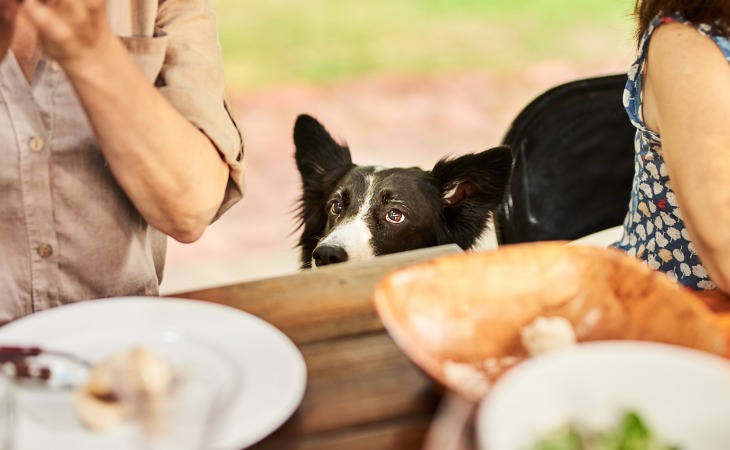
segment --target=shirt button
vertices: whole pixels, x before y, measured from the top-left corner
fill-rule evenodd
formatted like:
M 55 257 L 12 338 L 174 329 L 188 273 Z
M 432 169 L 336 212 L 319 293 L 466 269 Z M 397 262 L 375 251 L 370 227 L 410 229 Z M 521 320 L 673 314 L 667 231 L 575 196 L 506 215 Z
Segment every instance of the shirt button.
M 53 249 L 50 245 L 45 243 L 41 243 L 37 248 L 37 252 L 42 258 L 46 258 L 50 257 L 53 253 Z
M 36 136 L 29 139 L 29 146 L 32 151 L 37 152 L 42 151 L 45 145 L 45 141 L 41 138 Z

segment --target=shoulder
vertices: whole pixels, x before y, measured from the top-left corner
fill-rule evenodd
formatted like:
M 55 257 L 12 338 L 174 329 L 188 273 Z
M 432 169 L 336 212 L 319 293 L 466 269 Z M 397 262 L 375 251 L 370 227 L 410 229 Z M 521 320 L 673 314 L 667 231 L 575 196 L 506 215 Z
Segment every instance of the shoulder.
M 647 59 L 647 71 L 655 82 L 665 83 L 674 86 L 685 86 L 698 83 L 707 86 L 714 85 L 722 79 L 722 83 L 730 83 L 730 55 L 726 55 L 721 47 L 712 36 L 703 33 L 695 26 L 675 22 L 671 22 L 658 27 L 654 32 L 649 43 Z
M 698 52 L 705 54 L 720 56 L 724 56 L 722 50 L 712 38 L 711 36 L 703 33 L 697 28 L 690 24 L 684 24 L 677 22 L 670 22 L 657 27 L 652 36 L 650 43 L 650 49 L 655 53 L 659 53 L 673 55 L 681 55 L 685 54 L 689 56 L 693 55 Z
M 730 53 L 726 54 L 722 43 L 727 42 L 727 37 L 718 37 L 708 33 L 709 28 L 702 25 L 697 26 L 687 23 L 681 23 L 677 21 L 671 21 L 660 25 L 654 31 L 649 42 L 648 59 L 651 66 L 665 66 L 665 68 L 683 68 L 695 71 L 712 68 L 726 68 L 730 70 Z
M 648 126 L 655 131 L 660 132 L 657 112 L 662 111 L 664 116 L 673 115 L 678 120 L 689 120 L 692 116 L 697 117 L 709 114 L 726 114 L 730 108 L 730 63 L 718 42 L 718 36 L 713 36 L 700 26 L 672 21 L 661 24 L 654 29 L 650 39 L 645 66 L 644 101 L 644 117 Z

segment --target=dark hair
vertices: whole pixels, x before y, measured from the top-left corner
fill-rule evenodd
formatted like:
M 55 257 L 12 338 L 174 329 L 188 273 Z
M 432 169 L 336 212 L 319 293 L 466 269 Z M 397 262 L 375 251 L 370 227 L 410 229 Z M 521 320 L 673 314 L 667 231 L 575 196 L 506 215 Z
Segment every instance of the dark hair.
M 724 29 L 726 34 L 730 34 L 730 0 L 636 0 L 634 12 L 638 22 L 636 33 L 638 42 L 647 30 L 653 18 L 660 13 L 678 13 L 691 22 L 696 23 L 714 24 L 717 20 Z

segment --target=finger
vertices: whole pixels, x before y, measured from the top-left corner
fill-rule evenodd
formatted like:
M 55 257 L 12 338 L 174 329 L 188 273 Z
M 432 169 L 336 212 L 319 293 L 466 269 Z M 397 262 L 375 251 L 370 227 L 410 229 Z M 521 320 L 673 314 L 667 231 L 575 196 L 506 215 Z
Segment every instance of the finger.
M 63 19 L 73 26 L 82 26 L 87 23 L 89 15 L 87 5 L 88 1 L 82 0 L 53 0 L 53 7 Z
M 16 0 L 0 0 L 0 61 L 3 60 L 12 40 L 15 21 L 17 15 L 18 5 Z
M 106 0 L 87 0 L 87 4 L 89 13 L 93 21 L 97 23 L 107 23 L 108 20 L 106 8 Z
M 106 4 L 107 0 L 52 0 L 57 2 L 65 9 L 70 20 L 79 25 L 87 29 L 97 29 L 104 26 L 108 21 L 106 10 Z
M 2 13 L 0 17 L 2 18 L 2 22 L 9 23 L 13 22 L 18 10 L 18 6 L 19 0 L 0 0 L 0 5 L 2 9 Z
M 53 10 L 51 6 L 45 4 L 40 0 L 24 0 L 22 6 L 31 22 L 36 26 L 42 36 L 46 39 L 53 42 L 62 42 L 70 38 L 72 34 L 72 29 L 66 21 L 62 20 L 57 13 Z
M 52 0 L 59 3 L 66 13 L 69 20 L 77 26 L 82 27 L 82 30 L 91 31 L 97 30 L 107 24 L 108 20 L 106 10 L 106 0 Z

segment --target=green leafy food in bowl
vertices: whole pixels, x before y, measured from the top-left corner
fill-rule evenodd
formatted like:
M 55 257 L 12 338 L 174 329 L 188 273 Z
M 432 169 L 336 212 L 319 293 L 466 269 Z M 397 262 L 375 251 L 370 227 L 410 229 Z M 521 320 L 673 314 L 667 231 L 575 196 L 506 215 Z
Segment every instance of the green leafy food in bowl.
M 601 432 L 570 424 L 555 431 L 542 439 L 530 450 L 680 450 L 679 447 L 665 444 L 650 430 L 637 412 L 628 412 L 623 417 L 618 427 L 607 432 Z

